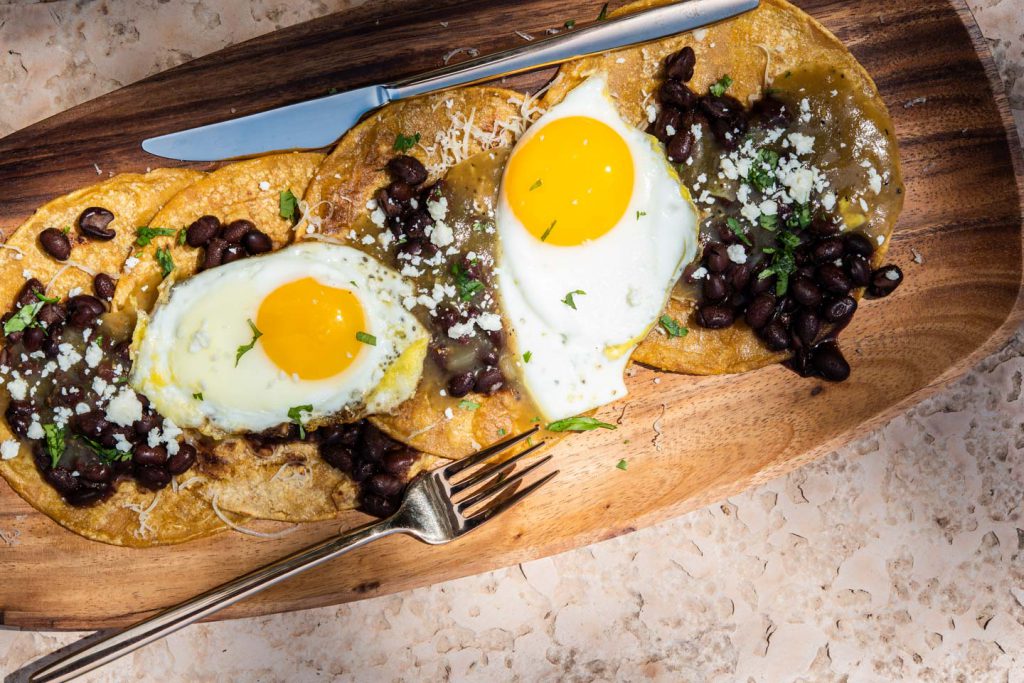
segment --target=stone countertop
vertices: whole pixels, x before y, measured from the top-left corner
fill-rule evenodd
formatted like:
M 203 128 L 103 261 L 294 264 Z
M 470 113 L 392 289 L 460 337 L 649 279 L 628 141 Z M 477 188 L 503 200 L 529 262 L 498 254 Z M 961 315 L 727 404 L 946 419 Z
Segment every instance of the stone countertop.
M 87 677 L 88 681 L 343 680 L 457 679 L 469 681 L 518 680 L 907 680 L 1024 681 L 1024 397 L 1024 330 L 946 391 L 909 410 L 866 438 L 768 484 L 677 519 L 606 542 L 504 570 L 358 603 L 286 614 L 192 626 Z M 363 0 L 321 0 L 315 3 L 213 0 L 62 0 L 0 5 L 0 136 L 93 97 L 192 58 L 281 27 L 358 4 Z M 1024 0 L 968 0 L 1002 74 L 1018 126 L 1024 131 Z M 0 673 L 6 673 L 83 635 L 0 630 Z

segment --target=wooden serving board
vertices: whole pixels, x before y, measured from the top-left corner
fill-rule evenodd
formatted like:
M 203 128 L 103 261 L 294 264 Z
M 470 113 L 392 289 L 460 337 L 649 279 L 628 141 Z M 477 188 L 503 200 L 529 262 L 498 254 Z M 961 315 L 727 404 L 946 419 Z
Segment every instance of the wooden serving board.
M 1024 166 L 1005 98 L 986 45 L 963 2 L 936 0 L 810 0 L 799 3 L 843 40 L 873 76 L 892 113 L 902 150 L 908 200 L 889 253 L 908 275 L 899 293 L 884 301 L 868 302 L 842 339 L 853 368 L 852 379 L 839 386 L 801 379 L 778 366 L 739 376 L 701 378 L 658 374 L 640 367 L 630 382 L 630 398 L 600 412 L 607 421 L 624 416 L 620 429 L 574 436 L 556 447 L 561 477 L 508 516 L 445 548 L 435 548 L 393 536 L 219 613 L 221 618 L 307 608 L 406 589 L 501 567 L 616 536 L 702 506 L 777 476 L 832 450 L 934 391 L 1003 343 L 1021 321 L 1021 243 Z M 457 46 L 499 50 L 522 42 L 515 29 L 540 35 L 545 28 L 595 17 L 602 3 L 541 0 L 498 2 L 384 0 L 274 33 L 202 58 L 75 108 L 0 140 L 0 225 L 7 233 L 48 199 L 96 181 L 95 162 L 105 171 L 136 171 L 167 164 L 144 153 L 138 144 L 144 137 L 436 67 L 445 53 Z M 125 624 L 277 558 L 365 518 L 354 511 L 333 522 L 307 525 L 282 539 L 268 541 L 229 532 L 185 545 L 135 551 L 89 542 L 59 528 L 0 483 L 0 531 L 18 533 L 12 545 L 0 545 L 0 624 L 30 628 L 94 628 Z M 513 83 L 536 87 L 552 75 L 550 70 Z M 663 433 L 656 449 L 652 425 L 661 415 Z M 629 459 L 628 472 L 615 468 L 621 456 Z M 912 247 L 923 257 L 923 265 L 912 262 Z

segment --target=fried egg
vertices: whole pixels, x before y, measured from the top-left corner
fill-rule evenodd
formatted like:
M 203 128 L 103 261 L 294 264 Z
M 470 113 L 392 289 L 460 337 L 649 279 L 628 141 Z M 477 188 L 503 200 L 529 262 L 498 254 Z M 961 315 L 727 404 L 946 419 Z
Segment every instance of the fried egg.
M 233 262 L 201 273 L 164 291 L 151 318 L 141 316 L 134 335 L 131 385 L 177 426 L 195 428 L 213 436 L 229 433 L 262 431 L 287 422 L 309 423 L 338 417 L 349 420 L 390 410 L 413 394 L 421 374 L 429 333 L 400 303 L 412 289 L 398 274 L 367 255 L 346 246 L 311 242 L 292 246 L 272 254 Z
M 627 393 L 622 375 L 630 355 L 658 318 L 685 263 L 693 259 L 697 240 L 697 214 L 689 195 L 655 139 L 623 121 L 608 93 L 605 78 L 600 74 L 589 78 L 533 124 L 513 148 L 502 179 L 495 219 L 499 242 L 497 265 L 499 295 L 519 357 L 518 368 L 523 385 L 547 420 L 559 420 L 608 403 Z

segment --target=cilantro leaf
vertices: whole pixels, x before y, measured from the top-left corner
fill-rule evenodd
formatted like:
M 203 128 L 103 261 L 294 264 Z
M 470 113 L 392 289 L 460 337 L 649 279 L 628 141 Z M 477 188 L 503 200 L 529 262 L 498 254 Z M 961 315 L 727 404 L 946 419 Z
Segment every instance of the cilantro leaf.
M 183 227 L 178 230 L 177 237 L 177 243 L 180 247 L 186 244 L 187 234 L 187 229 Z
M 235 367 L 237 367 L 242 356 L 253 349 L 257 341 L 263 334 L 250 319 L 247 319 L 248 324 L 252 331 L 253 336 L 249 344 L 238 346 L 236 352 L 236 360 Z
M 607 19 L 608 8 L 608 4 L 606 1 L 603 5 L 597 18 L 597 21 L 602 21 Z
M 421 139 L 420 133 L 417 132 L 410 135 L 397 134 L 393 146 L 393 151 L 406 152 L 413 148 Z
M 575 294 L 576 295 L 584 295 L 587 293 L 582 290 L 575 290 L 568 293 L 562 301 L 566 305 L 576 311 L 576 306 L 573 298 Z
M 465 399 L 459 402 L 458 407 L 464 410 L 473 411 L 479 408 L 481 404 L 471 400 Z
M 688 329 L 680 324 L 678 321 L 664 313 L 659 319 L 659 323 L 665 330 L 670 338 L 673 337 L 685 337 L 688 333 Z
M 468 272 L 461 264 L 456 262 L 452 264 L 450 271 L 454 278 L 459 297 L 463 301 L 469 301 L 484 289 L 484 284 L 480 281 L 472 277 Z
M 355 336 L 358 341 L 367 345 L 376 346 L 377 342 L 376 337 L 368 333 L 361 331 L 357 331 Z
M 778 153 L 770 149 L 763 148 L 758 151 L 756 161 L 752 163 L 746 179 L 748 183 L 762 192 L 766 192 L 775 185 L 776 178 L 775 175 L 779 159 Z
M 553 220 L 550 226 L 544 232 L 541 237 L 541 241 L 544 243 L 552 231 L 556 224 L 557 220 Z
M 636 213 L 636 219 L 638 220 L 643 217 L 647 215 L 645 211 L 639 211 L 639 209 Z
M 576 22 L 572 19 L 571 19 L 564 22 L 563 27 L 568 30 L 574 28 Z
M 43 429 L 45 436 L 45 443 L 47 452 L 51 460 L 51 467 L 57 467 L 59 461 L 65 450 L 65 429 L 54 424 L 44 424 Z
M 294 223 L 298 220 L 298 200 L 289 188 L 279 193 L 279 216 Z
M 136 245 L 142 247 L 149 245 L 154 237 L 163 236 L 170 236 L 175 235 L 176 231 L 174 229 L 166 228 L 142 226 L 137 228 Z
M 542 180 L 538 178 L 529 188 L 529 191 L 532 191 L 541 187 L 542 185 Z
M 35 292 L 35 296 L 38 301 L 45 303 L 50 303 L 52 304 L 59 303 L 61 297 L 46 297 L 45 294 L 39 292 Z
M 733 217 L 729 217 L 726 221 L 727 225 L 732 233 L 745 244 L 752 247 L 752 243 L 744 231 L 743 228 L 737 219 Z
M 719 97 L 723 95 L 733 82 L 730 76 L 727 74 L 721 77 L 718 81 L 710 86 L 709 90 L 714 96 Z
M 310 404 L 291 407 L 287 413 L 288 418 L 295 424 L 299 425 L 299 435 L 300 439 L 304 439 L 306 434 L 305 427 L 304 428 L 305 422 L 309 420 L 308 415 L 312 412 L 313 406 Z M 303 417 L 303 413 L 307 414 L 305 418 Z
M 621 470 L 626 471 L 628 466 L 628 463 L 626 459 L 620 459 L 617 464 L 616 467 Z
M 777 215 L 761 214 L 758 220 L 760 227 L 769 231 L 774 231 L 778 226 L 778 219 Z
M 174 270 L 175 266 L 172 256 L 168 248 L 158 248 L 155 254 L 155 258 L 160 266 L 162 275 L 165 278 Z
M 114 448 L 106 448 L 96 441 L 87 437 L 79 435 L 79 439 L 91 450 L 99 456 L 103 460 L 108 463 L 119 461 L 126 461 L 131 459 L 132 455 L 131 451 L 122 452 Z
M 197 392 L 193 393 L 192 397 L 197 400 L 202 401 L 204 400 L 204 396 L 202 392 Z
M 532 356 L 533 355 L 531 351 L 526 351 L 522 356 L 524 363 L 529 363 Z
M 557 432 L 574 431 L 572 432 L 590 431 L 599 428 L 614 430 L 616 426 L 602 422 L 593 417 L 577 416 L 556 421 L 547 425 L 547 431 Z
M 4 323 L 3 330 L 5 335 L 9 335 L 15 332 L 22 331 L 32 325 L 38 312 L 46 303 L 42 301 L 38 301 L 27 305 L 19 309 Z

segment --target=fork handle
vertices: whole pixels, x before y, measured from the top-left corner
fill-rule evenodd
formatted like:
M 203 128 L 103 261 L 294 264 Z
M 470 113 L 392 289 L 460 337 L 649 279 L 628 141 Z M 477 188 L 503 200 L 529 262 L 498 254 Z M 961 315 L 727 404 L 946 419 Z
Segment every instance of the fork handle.
M 28 680 L 34 682 L 54 682 L 70 680 L 170 634 L 219 610 L 265 589 L 279 582 L 384 536 L 405 531 L 389 518 L 335 536 L 221 585 L 94 643 L 84 649 L 68 655 L 34 672 Z

